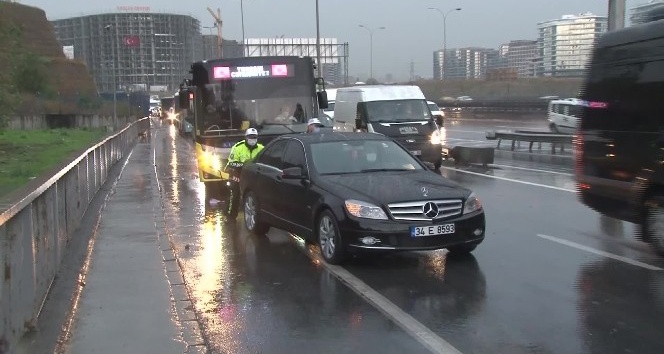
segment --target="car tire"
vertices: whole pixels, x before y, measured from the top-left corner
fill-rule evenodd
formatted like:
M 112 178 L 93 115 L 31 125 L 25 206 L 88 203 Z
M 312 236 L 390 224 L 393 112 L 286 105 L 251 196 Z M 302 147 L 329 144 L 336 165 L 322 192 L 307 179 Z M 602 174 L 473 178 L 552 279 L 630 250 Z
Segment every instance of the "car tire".
M 447 247 L 447 249 L 451 254 L 458 255 L 468 254 L 475 250 L 479 243 L 463 243 L 465 244 L 461 244 L 453 246 Z
M 653 195 L 646 198 L 643 205 L 644 209 L 643 219 L 641 223 L 641 234 L 643 239 L 650 243 L 653 248 L 659 255 L 664 256 L 664 195 Z
M 270 229 L 270 225 L 266 223 L 260 221 L 259 208 L 259 204 L 258 200 L 253 192 L 248 191 L 245 196 L 243 205 L 244 213 L 244 224 L 246 229 L 252 233 L 258 236 L 262 236 L 266 234 Z
M 346 256 L 345 250 L 336 218 L 331 211 L 325 210 L 320 215 L 316 223 L 317 227 L 316 231 L 321 254 L 326 262 L 330 264 L 340 264 L 345 260 Z
M 554 133 L 558 134 L 559 132 L 559 130 L 557 126 L 555 126 L 557 125 L 553 123 L 551 124 L 550 125 L 550 129 L 552 133 Z

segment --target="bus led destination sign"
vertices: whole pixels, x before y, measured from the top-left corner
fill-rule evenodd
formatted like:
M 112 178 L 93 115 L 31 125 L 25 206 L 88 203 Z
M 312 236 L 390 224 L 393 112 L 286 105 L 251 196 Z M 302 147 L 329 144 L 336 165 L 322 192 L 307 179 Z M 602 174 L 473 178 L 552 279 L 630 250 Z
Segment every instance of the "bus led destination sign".
M 275 77 L 292 77 L 292 66 L 285 64 L 272 64 L 274 65 L 258 66 L 253 66 L 233 67 L 221 66 L 213 68 L 213 77 L 216 79 L 231 79 L 252 78 Z

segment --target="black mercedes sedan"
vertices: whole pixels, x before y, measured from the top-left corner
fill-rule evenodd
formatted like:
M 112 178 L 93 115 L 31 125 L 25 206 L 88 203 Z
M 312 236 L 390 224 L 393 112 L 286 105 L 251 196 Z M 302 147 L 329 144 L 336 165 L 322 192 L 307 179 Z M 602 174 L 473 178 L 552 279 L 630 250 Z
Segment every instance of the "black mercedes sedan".
M 241 176 L 245 227 L 254 234 L 263 235 L 273 226 L 287 231 L 319 244 L 323 258 L 330 264 L 340 264 L 350 252 L 364 250 L 429 250 L 445 248 L 454 253 L 467 253 L 472 251 L 483 241 L 485 233 L 485 218 L 482 205 L 474 193 L 434 172 L 400 145 L 387 137 L 373 133 L 326 133 L 316 134 L 298 134 L 284 135 L 270 142 L 254 161 L 244 166 Z

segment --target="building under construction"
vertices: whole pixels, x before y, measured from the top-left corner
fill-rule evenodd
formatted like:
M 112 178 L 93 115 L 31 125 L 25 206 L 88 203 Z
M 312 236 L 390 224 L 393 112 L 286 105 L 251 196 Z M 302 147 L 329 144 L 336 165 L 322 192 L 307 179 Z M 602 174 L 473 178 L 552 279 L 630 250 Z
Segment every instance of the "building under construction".
M 66 50 L 73 53 L 73 57 L 86 63 L 97 84 L 98 90 L 102 92 L 113 92 L 113 88 L 124 92 L 144 90 L 174 92 L 188 72 L 192 62 L 203 59 L 203 47 L 199 19 L 186 15 L 159 13 L 152 13 L 147 12 L 128 12 L 108 13 L 63 19 L 52 21 L 58 39 Z

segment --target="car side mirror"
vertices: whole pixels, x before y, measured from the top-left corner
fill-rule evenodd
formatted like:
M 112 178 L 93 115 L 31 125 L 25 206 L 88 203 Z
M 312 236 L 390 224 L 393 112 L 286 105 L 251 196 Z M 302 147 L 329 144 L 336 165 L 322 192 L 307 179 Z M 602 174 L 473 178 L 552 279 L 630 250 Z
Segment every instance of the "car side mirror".
M 356 130 L 364 130 L 366 128 L 364 123 L 363 122 L 361 118 L 356 118 L 355 121 L 355 126 Z
M 188 103 L 189 98 L 189 94 L 187 90 L 181 89 L 179 92 L 178 100 L 178 104 L 180 108 L 184 108 L 189 107 L 189 101 Z
M 291 168 L 287 168 L 282 171 L 282 178 L 285 179 L 303 179 L 304 177 L 301 167 L 289 167 Z
M 428 161 L 423 161 L 423 163 L 429 170 L 434 171 L 436 170 L 435 165 L 432 163 Z
M 441 127 L 443 126 L 444 122 L 443 116 L 439 115 L 436 115 L 435 118 L 437 125 Z
M 318 93 L 317 91 L 317 96 L 318 100 L 319 108 L 324 109 L 328 108 L 329 104 L 326 91 L 319 91 Z

